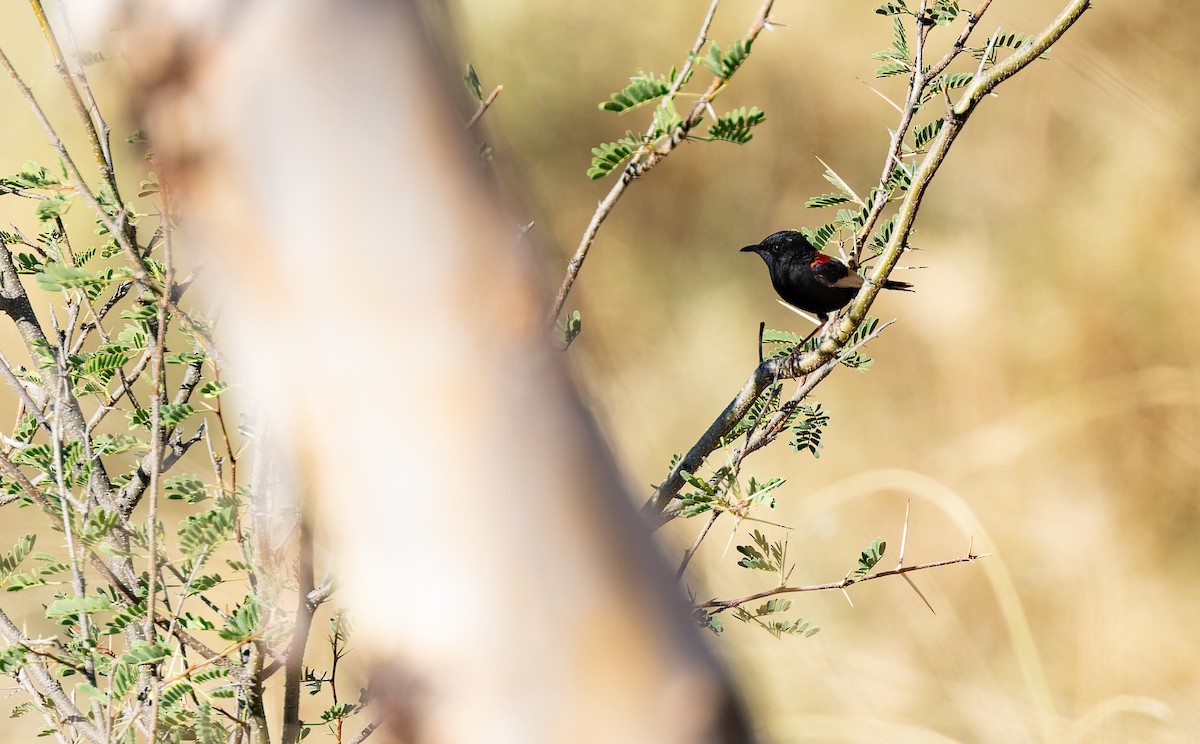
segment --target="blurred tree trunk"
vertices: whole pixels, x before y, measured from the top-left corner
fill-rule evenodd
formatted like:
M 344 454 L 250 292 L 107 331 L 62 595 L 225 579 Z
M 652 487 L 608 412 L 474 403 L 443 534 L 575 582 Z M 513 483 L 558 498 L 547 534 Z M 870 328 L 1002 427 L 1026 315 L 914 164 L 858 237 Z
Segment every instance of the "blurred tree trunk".
M 532 275 L 533 257 L 479 175 L 482 168 L 449 101 L 440 51 L 416 6 L 404 2 L 259 2 L 210 4 L 205 13 L 177 3 L 135 2 L 124 20 L 127 56 L 137 78 L 136 106 L 182 215 L 181 240 L 216 261 L 233 300 L 222 327 L 234 340 L 233 368 L 247 380 L 293 463 L 318 532 L 327 538 L 358 626 L 356 649 L 378 661 L 392 734 L 401 740 L 443 742 L 751 741 L 752 737 L 676 585 L 622 489 L 615 466 L 542 326 L 551 292 Z

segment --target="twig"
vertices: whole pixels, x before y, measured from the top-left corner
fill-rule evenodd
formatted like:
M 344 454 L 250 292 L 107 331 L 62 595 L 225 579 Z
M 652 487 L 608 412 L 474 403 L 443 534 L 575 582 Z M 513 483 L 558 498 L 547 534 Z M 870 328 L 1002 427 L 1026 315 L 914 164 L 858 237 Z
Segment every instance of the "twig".
M 492 104 L 496 98 L 503 90 L 503 85 L 497 85 L 486 98 L 482 101 L 474 114 L 468 122 L 464 125 L 464 129 L 468 130 L 472 128 L 479 120 Z
M 717 519 L 721 512 L 713 508 L 705 524 L 695 539 L 693 543 L 686 551 L 677 572 L 677 577 L 682 577 L 688 566 L 703 540 L 707 535 Z
M 360 744 L 364 741 L 382 724 L 382 719 L 368 724 L 360 733 L 350 740 L 349 744 Z
M 837 581 L 801 586 L 781 586 L 731 600 L 721 600 L 713 599 L 696 606 L 701 609 L 714 610 L 714 614 L 738 607 L 746 603 L 781 594 L 818 591 L 843 590 L 855 584 L 888 577 L 945 566 L 971 562 L 991 554 L 968 554 L 963 556 L 910 566 L 905 566 L 870 574 L 861 578 L 855 579 L 849 576 Z
M 49 431 L 51 426 L 40 407 L 34 402 L 25 387 L 13 372 L 4 355 L 0 352 L 0 372 L 20 399 L 29 413 L 34 416 L 40 425 Z
M 304 668 L 303 659 L 316 605 L 310 604 L 308 595 L 314 590 L 313 537 L 307 519 L 300 518 L 299 552 L 297 579 L 297 600 L 292 634 L 286 658 L 284 687 L 282 743 L 293 744 L 298 740 L 301 730 L 300 711 L 300 690 Z
M 167 307 L 174 280 L 174 270 L 172 257 L 169 194 L 164 183 L 162 193 L 165 206 L 163 211 L 164 231 L 164 252 L 165 290 L 158 300 L 156 332 L 151 375 L 151 443 L 149 481 L 148 487 L 149 497 L 147 520 L 148 585 L 146 603 L 145 641 L 153 645 L 156 635 L 155 622 L 159 570 L 157 537 L 158 529 L 157 515 L 159 478 L 163 467 L 164 432 L 161 418 L 165 384 L 164 358 L 168 317 Z M 149 671 L 151 686 L 148 741 L 156 741 L 161 681 L 156 679 L 157 674 L 152 667 Z M 169 625 L 174 625 L 174 617 Z
M 558 317 L 600 227 L 631 182 L 645 174 L 674 150 L 711 109 L 711 100 L 727 85 L 727 80 L 716 76 L 707 89 L 699 98 L 686 118 L 664 142 L 652 148 L 647 147 L 635 153 L 617 181 L 597 207 L 586 228 L 575 253 L 568 263 L 565 276 L 555 299 L 548 321 L 552 326 Z M 685 73 L 689 71 L 706 38 L 719 0 L 713 0 L 705 17 L 695 43 L 683 68 Z M 765 26 L 774 0 L 764 0 L 744 37 L 749 44 L 754 41 Z M 684 76 L 681 72 L 663 101 L 673 100 Z M 647 131 L 653 133 L 653 124 Z

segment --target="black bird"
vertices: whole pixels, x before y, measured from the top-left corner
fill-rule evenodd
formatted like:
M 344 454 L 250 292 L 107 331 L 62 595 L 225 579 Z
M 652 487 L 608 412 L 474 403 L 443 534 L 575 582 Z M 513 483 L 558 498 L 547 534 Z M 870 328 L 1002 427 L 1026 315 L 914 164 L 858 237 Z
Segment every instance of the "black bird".
M 757 244 L 741 248 L 741 252 L 754 252 L 761 256 L 768 266 L 773 287 L 783 300 L 794 307 L 817 315 L 823 323 L 828 319 L 828 314 L 847 305 L 866 281 L 836 258 L 820 253 L 799 231 L 785 230 L 770 235 Z M 886 289 L 912 291 L 912 284 L 888 279 L 883 285 Z

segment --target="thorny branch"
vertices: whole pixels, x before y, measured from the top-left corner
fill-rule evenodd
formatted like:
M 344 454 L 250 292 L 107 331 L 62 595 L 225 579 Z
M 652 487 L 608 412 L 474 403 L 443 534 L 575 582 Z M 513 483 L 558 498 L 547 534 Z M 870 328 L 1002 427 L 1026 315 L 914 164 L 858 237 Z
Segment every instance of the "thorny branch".
M 858 295 L 842 312 L 827 323 L 813 350 L 783 359 L 766 360 L 757 367 L 738 393 L 654 492 L 645 507 L 663 523 L 675 515 L 671 505 L 684 483 L 683 472 L 695 473 L 743 418 L 768 386 L 779 380 L 803 379 L 802 388 L 811 385 L 811 376 L 843 352 L 865 318 L 880 288 L 895 267 L 905 248 L 926 190 L 967 120 L 981 101 L 1001 83 L 1029 65 L 1054 44 L 1081 16 L 1090 6 L 1090 0 L 1071 0 L 1060 14 L 1041 32 L 1032 36 L 1009 57 L 975 77 L 945 115 L 942 126 L 913 175 L 909 187 L 900 201 L 894 230 Z M 991 1 L 986 0 L 968 17 L 966 25 L 948 52 L 932 69 L 944 70 L 965 47 L 966 41 Z M 930 78 L 915 72 L 911 81 L 907 109 L 911 109 Z M 904 132 L 897 130 L 887 156 L 884 171 L 890 173 L 893 153 Z M 906 109 L 901 120 L 911 125 L 912 112 Z M 860 234 L 868 236 L 871 225 L 869 221 Z
M 779 586 L 739 598 L 727 600 L 714 599 L 698 604 L 698 608 L 720 612 L 738 607 L 747 603 L 781 594 L 845 589 L 852 585 L 872 580 L 907 574 L 913 572 L 974 561 L 988 555 L 968 553 L 960 557 L 907 566 L 898 566 L 893 569 L 871 573 L 860 578 L 848 576 L 840 580 L 819 584 L 795 586 Z

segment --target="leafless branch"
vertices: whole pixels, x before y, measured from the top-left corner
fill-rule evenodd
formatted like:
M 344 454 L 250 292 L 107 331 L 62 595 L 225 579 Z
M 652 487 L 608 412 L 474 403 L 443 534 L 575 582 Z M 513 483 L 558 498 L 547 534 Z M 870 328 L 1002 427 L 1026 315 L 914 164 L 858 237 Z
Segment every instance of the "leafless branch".
M 471 118 L 463 127 L 469 130 L 477 123 L 492 104 L 496 98 L 503 90 L 503 85 L 497 85 L 485 99 L 481 101 L 479 107 Z

